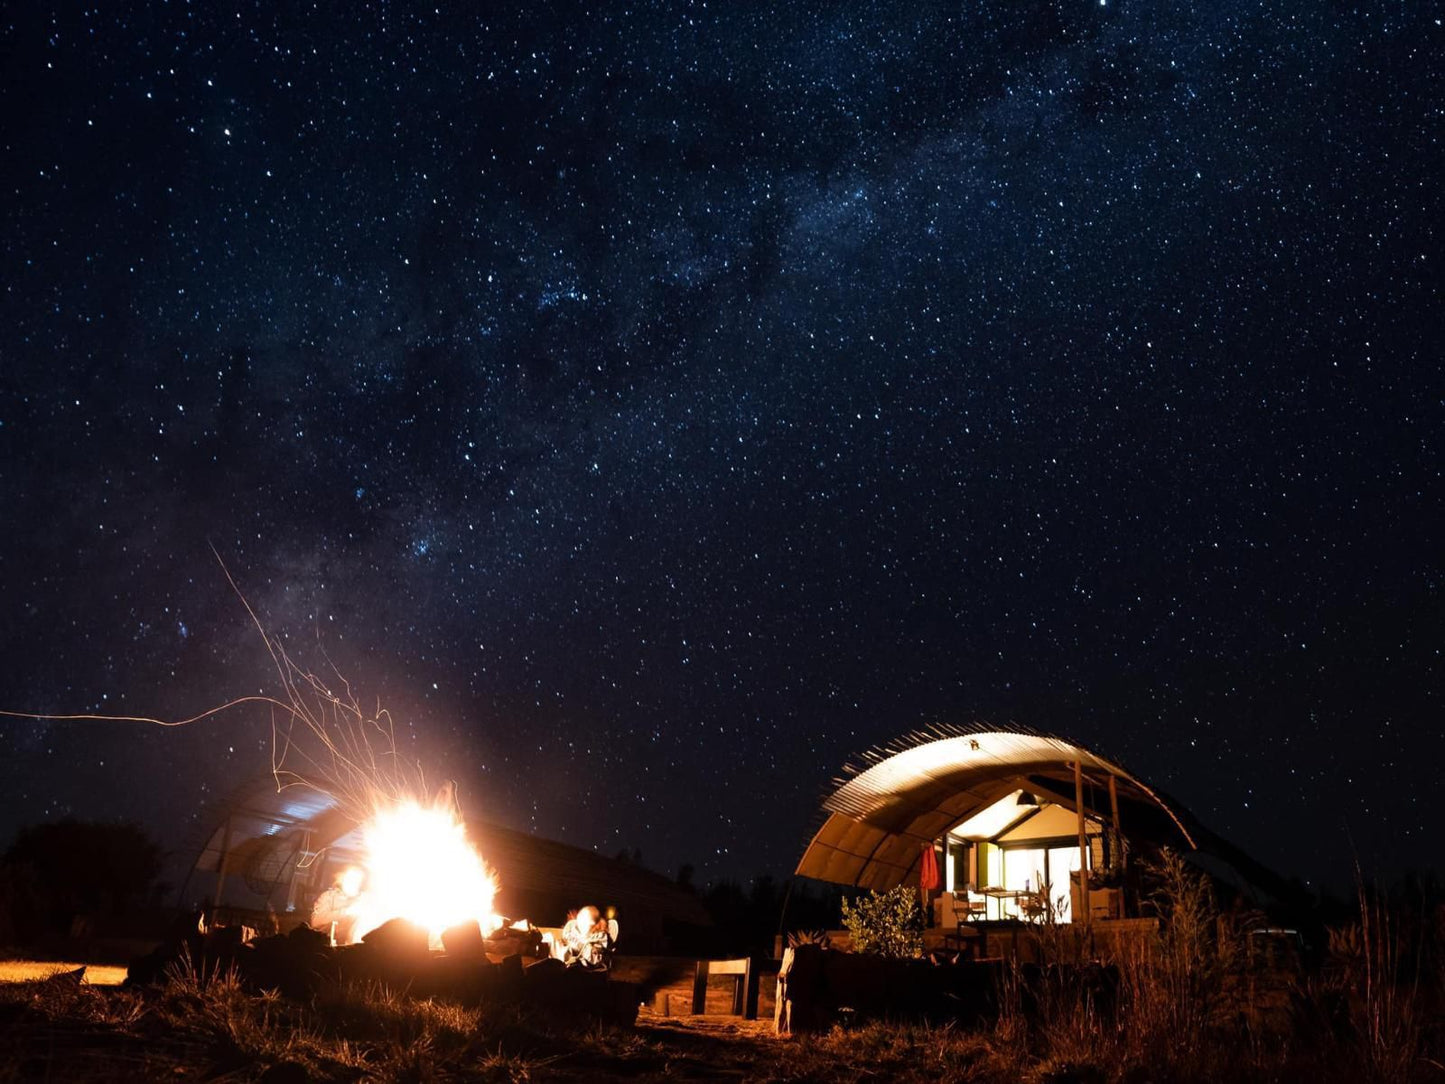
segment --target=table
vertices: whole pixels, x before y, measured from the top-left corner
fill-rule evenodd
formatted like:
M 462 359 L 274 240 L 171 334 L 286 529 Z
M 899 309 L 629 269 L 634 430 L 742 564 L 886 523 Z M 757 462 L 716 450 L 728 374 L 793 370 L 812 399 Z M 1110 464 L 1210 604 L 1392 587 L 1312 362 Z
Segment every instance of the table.
M 1000 904 L 999 915 L 1001 919 L 1005 917 L 1002 907 L 1003 902 L 1007 900 L 1017 901 L 1032 894 L 1024 891 L 1007 889 L 1000 886 L 988 886 L 978 890 L 980 894 L 992 899 L 998 900 Z

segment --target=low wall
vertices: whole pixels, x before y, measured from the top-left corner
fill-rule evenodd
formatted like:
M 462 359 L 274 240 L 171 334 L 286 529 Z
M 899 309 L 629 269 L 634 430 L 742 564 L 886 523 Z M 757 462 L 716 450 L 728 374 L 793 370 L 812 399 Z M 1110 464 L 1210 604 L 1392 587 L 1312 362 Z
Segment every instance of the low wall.
M 939 1022 L 958 1021 L 973 1023 L 992 1016 L 997 1010 L 997 988 L 1005 966 L 1001 961 L 939 964 L 924 960 L 901 960 L 822 949 L 814 944 L 785 950 L 776 985 L 774 1019 L 778 1034 L 793 1034 L 824 1030 L 846 1013 L 856 1019 L 907 1017 Z

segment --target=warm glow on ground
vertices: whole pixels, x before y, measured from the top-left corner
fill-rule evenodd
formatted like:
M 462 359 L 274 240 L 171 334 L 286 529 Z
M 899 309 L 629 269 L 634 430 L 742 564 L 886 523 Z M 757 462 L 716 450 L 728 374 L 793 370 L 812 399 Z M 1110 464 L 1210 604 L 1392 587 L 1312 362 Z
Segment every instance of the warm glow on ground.
M 347 911 L 356 918 L 351 939 L 356 940 L 390 919 L 400 917 L 428 929 L 434 947 L 445 929 L 469 919 L 476 919 L 485 935 L 495 927 L 492 908 L 495 885 L 478 852 L 466 838 L 464 825 L 450 808 L 427 808 L 411 801 L 378 812 L 363 828 L 365 883 Z
M 125 981 L 127 968 L 120 966 L 58 961 L 14 960 L 0 961 L 0 982 L 27 982 L 47 979 L 55 975 L 68 973 L 85 966 L 84 982 L 91 985 L 119 985 Z

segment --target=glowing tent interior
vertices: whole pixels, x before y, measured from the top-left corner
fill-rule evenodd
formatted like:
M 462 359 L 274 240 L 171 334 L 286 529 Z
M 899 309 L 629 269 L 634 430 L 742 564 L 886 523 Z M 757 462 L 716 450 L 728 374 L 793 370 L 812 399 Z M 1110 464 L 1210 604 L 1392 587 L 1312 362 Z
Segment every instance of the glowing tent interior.
M 1064 738 L 1019 729 L 935 727 L 870 752 L 846 768 L 823 803 L 823 819 L 797 866 L 796 875 L 841 885 L 881 891 L 918 880 L 921 857 L 931 846 L 939 857 L 944 892 L 971 905 L 979 918 L 1019 918 L 1030 907 L 1048 906 L 1060 922 L 1116 918 L 1135 911 L 1128 875 L 1129 856 L 1168 845 L 1261 906 L 1277 902 L 1288 890 L 1280 878 L 1203 827 L 1178 804 L 1113 761 Z

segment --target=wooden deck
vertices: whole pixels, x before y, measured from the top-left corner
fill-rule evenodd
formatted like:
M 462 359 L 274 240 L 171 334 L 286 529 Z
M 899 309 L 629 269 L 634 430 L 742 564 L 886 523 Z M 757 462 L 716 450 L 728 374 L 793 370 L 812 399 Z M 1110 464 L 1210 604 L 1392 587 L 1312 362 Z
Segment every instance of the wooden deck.
M 1063 959 L 1076 959 L 1081 956 L 1107 958 L 1149 939 L 1158 930 L 1158 920 L 1151 917 L 1097 920 L 1088 927 L 1077 924 L 1042 925 L 1018 921 L 988 921 L 967 924 L 977 937 L 968 939 L 975 957 L 980 959 L 1017 958 L 1023 962 L 1040 963 Z M 924 951 L 957 949 L 959 944 L 952 928 L 937 927 L 924 930 Z
M 980 959 L 1018 958 L 1026 962 L 1043 962 L 1063 956 L 1072 957 L 1087 946 L 1081 942 L 1089 936 L 1084 927 L 1071 924 L 1047 926 L 1017 921 L 990 921 L 969 924 L 980 936 L 982 952 L 975 952 Z M 1092 925 L 1092 948 L 1083 954 L 1092 957 L 1108 957 L 1150 938 L 1158 929 L 1158 919 L 1150 917 L 1097 920 Z M 951 938 L 953 927 L 930 927 L 923 932 L 924 954 L 936 950 L 957 950 L 958 942 Z M 830 930 L 827 935 L 833 947 L 844 951 L 851 950 L 851 938 L 847 930 Z

